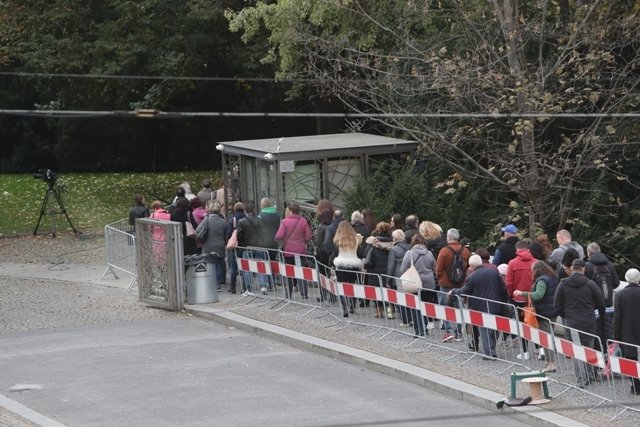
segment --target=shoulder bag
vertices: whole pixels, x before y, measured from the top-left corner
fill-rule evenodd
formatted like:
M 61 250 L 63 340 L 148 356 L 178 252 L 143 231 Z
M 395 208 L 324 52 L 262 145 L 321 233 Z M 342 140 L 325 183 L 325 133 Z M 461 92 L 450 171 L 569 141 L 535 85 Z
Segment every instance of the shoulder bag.
M 234 228 L 232 233 L 230 237 L 227 242 L 226 247 L 228 249 L 233 249 L 237 248 L 238 244 L 237 233 L 237 224 L 235 216 L 233 219 Z
M 187 212 L 187 221 L 185 222 L 186 232 L 186 236 L 190 238 L 195 238 L 196 236 L 196 231 L 191 221 L 191 216 L 190 212 Z
M 416 294 L 422 286 L 421 278 L 414 264 L 413 258 L 413 254 L 410 254 L 411 266 L 400 276 L 401 282 L 401 286 L 402 292 L 407 293 Z

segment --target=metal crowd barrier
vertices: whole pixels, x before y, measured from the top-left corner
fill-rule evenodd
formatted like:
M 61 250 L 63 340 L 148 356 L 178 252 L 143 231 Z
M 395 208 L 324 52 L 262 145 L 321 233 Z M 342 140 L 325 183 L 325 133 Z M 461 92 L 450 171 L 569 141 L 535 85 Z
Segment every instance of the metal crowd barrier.
M 119 278 L 117 271 L 126 273 L 132 276 L 127 288 L 127 292 L 131 289 L 137 278 L 136 269 L 136 240 L 130 225 L 127 219 L 123 219 L 105 226 L 106 263 L 107 267 L 100 279 L 103 280 L 106 274 L 110 272 L 117 280 Z
M 247 292 L 237 303 L 245 303 L 260 298 L 274 309 L 281 310 L 287 307 L 305 307 L 302 317 L 321 309 L 334 318 L 344 328 L 361 325 L 369 327 L 380 340 L 399 334 L 409 339 L 406 348 L 421 344 L 420 352 L 444 347 L 455 354 L 448 359 L 465 356 L 462 365 L 476 358 L 499 361 L 507 365 L 501 374 L 514 370 L 540 371 L 552 357 L 556 368 L 546 373 L 555 397 L 569 393 L 580 393 L 592 396 L 594 402 L 589 411 L 605 403 L 611 403 L 623 408 L 612 419 L 627 411 L 640 412 L 637 403 L 633 403 L 629 389 L 621 386 L 622 380 L 637 379 L 640 372 L 640 363 L 598 350 L 603 348 L 599 337 L 563 325 L 539 316 L 539 320 L 548 322 L 544 329 L 534 328 L 520 321 L 517 315 L 518 308 L 511 304 L 467 296 L 448 295 L 439 291 L 422 289 L 419 295 L 409 294 L 383 285 L 397 282 L 398 278 L 362 272 L 352 273 L 353 281 L 338 281 L 337 276 L 340 271 L 318 263 L 312 256 L 302 255 L 294 257 L 295 264 L 285 264 L 282 251 L 255 248 L 238 248 L 252 257 L 237 256 L 238 270 L 245 273 Z M 479 336 L 480 328 L 491 331 L 496 337 L 495 356 L 483 348 Z M 487 310 L 474 310 L 467 308 L 474 299 L 486 304 Z M 261 275 L 270 277 L 270 284 L 265 293 L 259 279 Z M 499 307 L 499 313 L 490 313 L 488 309 L 490 303 Z M 289 294 L 287 283 L 294 283 L 294 292 Z M 608 363 L 611 375 L 606 376 Z M 620 344 L 610 340 L 607 344 Z M 272 253 L 270 258 L 264 252 Z

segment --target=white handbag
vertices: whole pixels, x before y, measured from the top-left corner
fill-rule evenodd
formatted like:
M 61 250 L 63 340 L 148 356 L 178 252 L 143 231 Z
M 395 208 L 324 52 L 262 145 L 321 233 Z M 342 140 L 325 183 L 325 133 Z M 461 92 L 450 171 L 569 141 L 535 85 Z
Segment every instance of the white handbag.
M 410 255 L 411 262 L 411 266 L 400 276 L 401 282 L 401 292 L 415 294 L 420 290 L 422 282 L 419 273 L 415 267 L 413 260 L 413 254 Z

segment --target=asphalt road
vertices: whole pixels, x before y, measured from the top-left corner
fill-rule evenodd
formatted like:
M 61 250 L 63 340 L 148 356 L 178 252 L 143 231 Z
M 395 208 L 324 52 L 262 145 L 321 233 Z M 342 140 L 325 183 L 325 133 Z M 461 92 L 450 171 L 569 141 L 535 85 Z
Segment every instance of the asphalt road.
M 68 426 L 323 426 L 455 426 L 472 423 L 476 427 L 502 425 L 516 426 L 525 425 L 504 415 L 492 413 L 403 381 L 273 341 L 207 320 L 182 314 L 151 318 L 129 319 L 107 323 L 65 326 L 0 333 L 0 393 L 48 418 Z M 42 309 L 46 310 L 46 301 L 42 300 Z

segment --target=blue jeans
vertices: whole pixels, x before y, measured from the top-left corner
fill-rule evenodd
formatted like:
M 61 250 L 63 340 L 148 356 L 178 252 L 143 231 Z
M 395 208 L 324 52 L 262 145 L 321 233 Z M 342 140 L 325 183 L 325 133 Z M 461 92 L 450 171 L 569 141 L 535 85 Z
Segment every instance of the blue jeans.
M 230 281 L 229 288 L 232 292 L 236 292 L 236 285 L 238 273 L 237 259 L 236 254 L 236 249 L 229 249 L 227 252 L 227 256 L 229 265 L 230 273 Z M 242 278 L 243 284 L 243 290 L 245 287 L 245 281 L 244 277 Z
M 496 339 L 497 335 L 496 331 L 488 328 L 479 327 L 480 338 L 482 343 L 482 349 L 484 354 L 488 356 L 495 357 L 497 353 L 495 348 L 496 344 Z
M 445 306 L 447 305 L 448 293 L 451 290 L 456 288 L 452 287 L 444 286 L 440 285 L 440 292 L 438 295 L 438 303 Z M 453 330 L 453 323 L 448 321 L 444 321 L 445 334 L 454 334 L 457 336 L 461 336 L 461 325 L 456 323 L 455 333 Z M 458 308 L 459 306 L 458 302 L 458 298 L 454 297 L 455 307 Z
M 220 290 L 225 283 L 226 277 L 226 267 L 224 258 L 215 257 L 211 260 L 214 265 L 216 274 L 216 278 L 218 290 Z
M 243 258 L 265 260 L 269 260 L 268 252 L 259 250 L 245 249 L 242 255 Z M 270 276 L 266 274 L 257 274 L 258 276 L 259 284 L 261 288 L 269 286 Z M 253 280 L 253 273 L 249 272 L 243 272 L 243 280 L 244 284 L 243 289 L 251 284 Z

